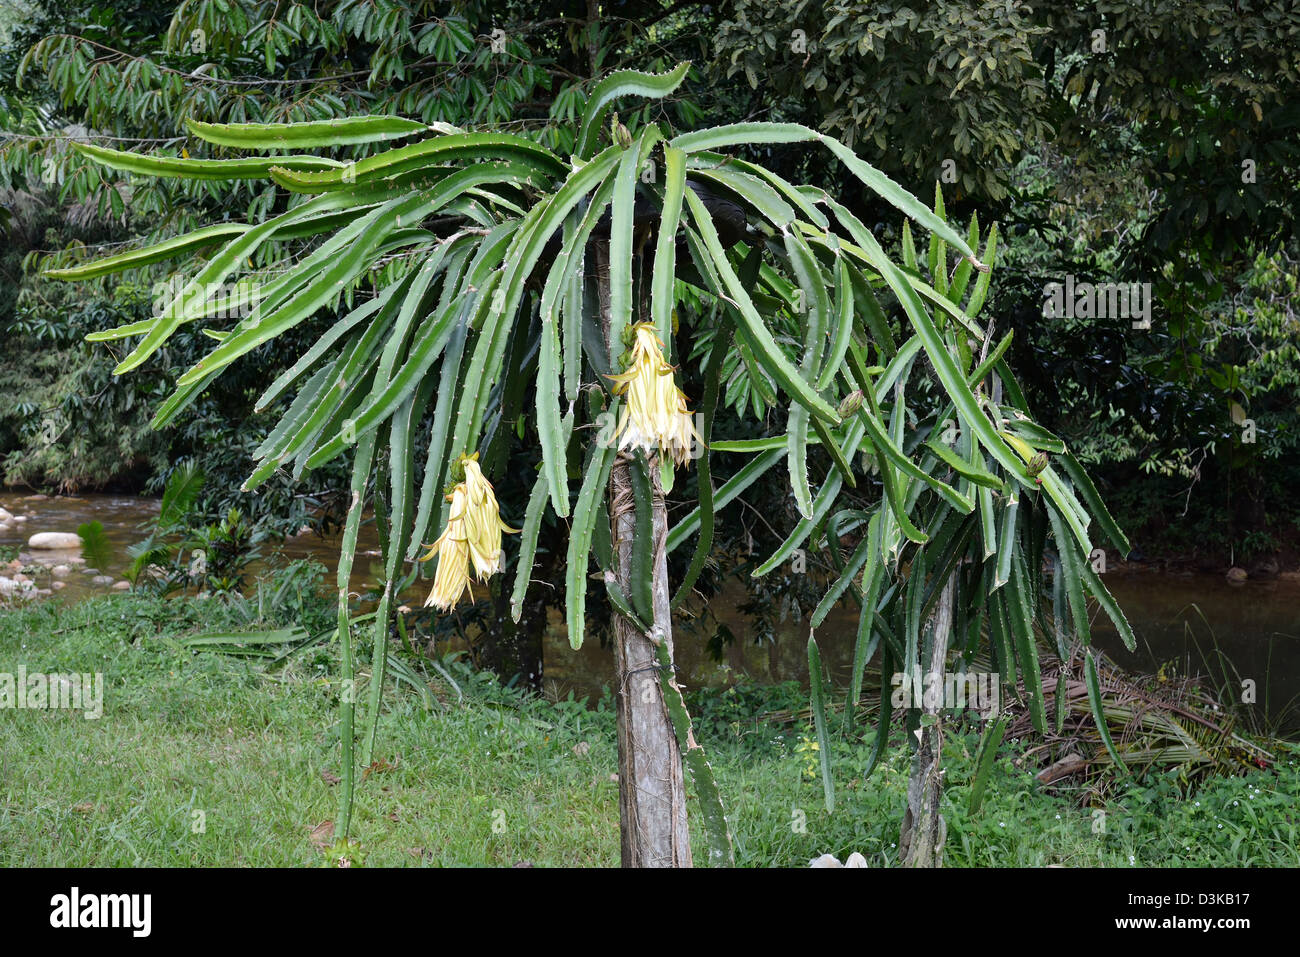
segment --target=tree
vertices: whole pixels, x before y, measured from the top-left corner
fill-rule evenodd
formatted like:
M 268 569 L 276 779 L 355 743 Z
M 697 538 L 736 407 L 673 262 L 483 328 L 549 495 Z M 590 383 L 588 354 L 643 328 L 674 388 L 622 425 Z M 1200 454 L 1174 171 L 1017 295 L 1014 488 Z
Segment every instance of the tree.
M 354 771 L 355 665 L 347 586 L 359 522 L 370 489 L 384 489 L 386 583 L 375 620 L 361 765 L 373 760 L 393 595 L 415 576 L 420 544 L 439 531 L 424 559 L 439 558 L 430 602 L 447 610 L 477 578 L 497 589 L 512 529 L 501 520 L 491 480 L 511 466 L 512 436 L 540 446 L 541 463 L 521 525 L 511 604 L 517 615 L 530 583 L 540 521 L 547 507 L 570 522 L 566 576 L 567 624 L 575 648 L 584 640 L 589 560 L 596 559 L 617 621 L 621 791 L 625 865 L 689 864 L 682 761 L 701 796 L 712 862 L 731 859 L 725 814 L 673 676 L 671 606 L 689 592 L 711 548 L 716 511 L 783 458 L 802 521 L 758 573 L 768 572 L 804 542 L 867 528 L 825 605 L 852 587 L 868 611 L 859 638 L 862 663 L 879 642 L 907 674 L 920 668 L 917 624 L 948 594 L 970 645 L 978 642 L 987 607 L 971 588 L 946 588 L 952 577 L 1009 588 L 994 617 L 994 655 L 1005 670 L 1014 636 L 1028 692 L 1038 700 L 1031 597 L 1050 523 L 1077 628 L 1086 629 L 1085 590 L 1124 622 L 1088 564 L 1090 511 L 1116 543 L 1123 541 L 1076 462 L 1021 409 L 1003 352 L 969 316 L 988 293 L 988 267 L 977 259 L 978 228 L 965 236 L 838 141 L 797 124 L 734 124 L 667 136 L 655 122 L 630 129 L 608 112 L 620 99 L 667 97 L 687 75 L 684 63 L 667 75 L 615 71 L 593 88 L 567 159 L 529 138 L 377 115 L 287 124 L 187 124 L 195 138 L 249 154 L 235 159 L 176 159 L 77 145 L 88 160 L 134 174 L 270 182 L 284 191 L 264 218 L 208 226 L 166 243 L 52 272 L 54 279 L 81 279 L 216 247 L 158 317 L 101 334 L 99 340 L 140 337 L 116 371 L 136 369 L 182 326 L 226 313 L 232 298 L 256 304 L 248 316 L 208 332 L 219 344 L 186 374 L 153 419 L 158 427 L 173 421 L 239 358 L 264 354 L 273 340 L 370 280 L 375 294 L 354 305 L 266 391 L 262 405 L 296 387 L 294 402 L 262 445 L 250 490 L 285 466 L 298 475 L 352 451 L 352 493 L 338 577 L 343 780 L 340 835 L 349 831 Z M 931 234 L 928 283 L 906 241 L 901 268 L 848 208 L 817 186 L 799 186 L 725 149 L 795 143 L 821 144 L 862 183 Z M 733 349 L 789 401 L 786 433 L 739 444 L 758 455 L 718 489 L 712 487 L 708 453 L 721 366 Z M 668 361 L 689 362 L 675 325 L 699 338 L 706 320 L 691 304 L 708 300 L 724 317 L 697 369 L 705 385 L 695 420 Z M 906 434 L 908 387 L 931 393 L 963 437 L 951 450 L 932 438 L 919 447 Z M 852 463 L 866 451 L 882 485 L 873 509 L 853 515 L 833 511 L 841 488 L 866 476 Z M 663 497 L 692 456 L 698 456 L 697 508 L 670 531 Z M 699 532 L 694 558 L 674 597 L 667 577 L 666 554 Z M 832 467 L 815 495 L 809 477 L 809 451 L 820 448 Z M 905 342 L 897 344 L 877 290 L 902 308 Z M 281 271 L 258 270 L 255 254 L 267 244 L 282 244 Z M 977 525 L 984 532 L 977 570 L 958 567 Z M 430 436 L 422 476 L 409 450 L 424 428 Z M 1009 407 L 981 386 L 995 372 L 1012 394 Z M 361 160 L 285 151 L 371 149 Z M 904 607 L 909 627 L 896 631 L 888 619 Z M 938 623 L 927 648 L 947 640 Z

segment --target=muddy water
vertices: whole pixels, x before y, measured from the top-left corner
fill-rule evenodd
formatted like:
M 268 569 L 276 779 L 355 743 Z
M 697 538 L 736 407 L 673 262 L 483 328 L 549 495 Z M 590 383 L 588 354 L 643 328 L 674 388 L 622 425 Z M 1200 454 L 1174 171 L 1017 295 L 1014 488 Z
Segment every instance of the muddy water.
M 1178 575 L 1137 571 L 1111 572 L 1106 581 L 1134 627 L 1139 645 L 1134 653 L 1126 652 L 1103 615 L 1094 620 L 1096 642 L 1121 665 L 1147 674 L 1163 666 L 1177 674 L 1209 674 L 1217 687 L 1228 683 L 1240 698 L 1243 680 L 1254 681 L 1255 703 L 1243 705 L 1261 719 L 1279 719 L 1290 736 L 1300 735 L 1300 708 L 1284 715 L 1288 704 L 1300 698 L 1300 582 L 1289 578 L 1233 585 L 1217 575 Z M 760 682 L 806 679 L 807 621 L 788 620 L 779 626 L 776 641 L 759 645 L 750 638 L 745 618 L 737 611 L 740 591 L 723 593 L 710 610 L 736 637 L 718 662 L 706 651 L 713 623 L 681 628 L 676 636 L 677 660 L 687 686 L 722 685 L 743 677 Z M 106 495 L 42 498 L 0 492 L 0 506 L 28 520 L 0 533 L 0 546 L 19 546 L 23 561 L 55 562 L 78 558 L 74 553 L 28 551 L 25 544 L 32 534 L 45 531 L 74 532 L 80 523 L 99 520 L 113 548 L 113 560 L 98 572 L 119 581 L 130 560 L 125 549 L 145 536 L 140 527 L 157 516 L 156 500 Z M 579 652 L 571 651 L 559 623 L 548 631 L 545 653 L 546 690 L 554 696 L 596 694 L 612 679 L 612 653 L 592 640 Z M 825 662 L 840 682 L 849 674 L 857 613 L 841 610 L 832 614 L 816 634 Z M 262 549 L 283 559 L 314 558 L 334 573 L 337 567 L 337 541 L 308 534 Z M 362 526 L 352 582 L 353 592 L 372 590 L 382 574 L 374 522 Z M 76 564 L 52 599 L 71 602 L 108 590 L 108 584 L 94 584 L 83 566 Z M 424 586 L 402 597 L 413 606 L 423 601 Z M 48 588 L 50 576 L 38 576 L 37 584 Z

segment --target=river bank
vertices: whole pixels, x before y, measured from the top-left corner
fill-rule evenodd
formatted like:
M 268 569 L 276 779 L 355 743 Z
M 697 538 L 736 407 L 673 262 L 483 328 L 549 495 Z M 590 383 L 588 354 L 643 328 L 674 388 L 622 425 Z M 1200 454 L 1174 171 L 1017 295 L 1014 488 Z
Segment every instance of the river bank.
M 1248 727 L 1300 738 L 1300 713 L 1290 705 L 1300 699 L 1300 570 L 1287 568 L 1272 577 L 1232 580 L 1223 574 L 1198 572 L 1189 565 L 1110 561 L 1104 579 L 1133 626 L 1139 642 L 1135 652 L 1127 652 L 1103 615 L 1095 620 L 1096 641 L 1119 665 L 1136 674 L 1203 675 L 1222 699 L 1237 702 L 1243 697 L 1243 682 L 1250 682 L 1254 701 L 1239 701 Z M 41 496 L 0 493 L 0 508 L 27 519 L 0 529 L 0 547 L 14 555 L 13 561 L 51 568 L 69 562 L 70 572 L 33 582 L 51 590 L 50 599 L 68 605 L 119 587 L 130 559 L 126 549 L 144 537 L 143 527 L 157 518 L 158 500 L 121 495 Z M 758 643 L 748 637 L 751 623 L 736 610 L 745 600 L 744 590 L 733 580 L 703 614 L 683 623 L 684 639 L 677 643 L 677 663 L 689 687 L 721 687 L 742 679 L 770 683 L 807 680 L 806 621 L 793 613 L 775 625 L 774 640 Z M 546 631 L 543 652 L 546 694 L 553 699 L 598 695 L 612 672 L 612 653 L 594 641 L 573 652 L 558 613 Z M 26 546 L 33 533 L 74 532 L 81 523 L 98 520 L 112 549 L 112 559 L 104 568 L 90 569 L 74 554 L 33 551 Z M 261 548 L 265 557 L 249 569 L 256 576 L 293 560 L 312 559 L 324 565 L 332 582 L 338 559 L 338 539 L 307 532 Z M 817 638 L 832 678 L 844 678 L 850 669 L 857 622 L 856 610 L 840 607 L 818 628 Z M 377 530 L 371 521 L 362 526 L 351 584 L 356 595 L 377 591 L 383 575 Z M 401 597 L 412 610 L 420 610 L 428 585 L 418 583 Z M 711 642 L 721 655 L 715 658 L 709 640 L 721 630 L 735 637 L 731 642 Z M 0 576 L 21 574 L 13 565 Z

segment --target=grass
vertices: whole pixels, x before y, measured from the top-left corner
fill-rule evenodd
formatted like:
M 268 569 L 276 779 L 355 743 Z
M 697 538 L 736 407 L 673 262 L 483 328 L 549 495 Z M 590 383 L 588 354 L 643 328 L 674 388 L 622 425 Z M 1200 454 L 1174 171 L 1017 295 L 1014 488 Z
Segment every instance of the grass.
M 274 670 L 255 660 L 180 647 L 176 639 L 199 630 L 248 626 L 247 613 L 215 601 L 163 600 L 130 594 L 99 597 L 68 608 L 50 603 L 0 611 L 0 672 L 103 672 L 105 713 L 97 720 L 60 710 L 0 710 L 0 866 L 302 866 L 328 863 L 338 761 L 333 649 L 325 644 L 305 649 Z M 368 865 L 611 866 L 618 864 L 617 754 L 610 702 L 548 702 L 524 697 L 451 661 L 447 678 L 430 669 L 433 703 L 404 685 L 387 689 L 376 767 L 359 786 L 353 836 L 361 841 L 357 861 Z M 980 812 L 965 813 L 977 737 L 974 728 L 949 732 L 945 751 L 948 866 L 1295 866 L 1300 863 L 1300 827 L 1292 796 L 1300 792 L 1300 753 L 1282 745 L 1276 768 L 1210 781 L 1186 797 L 1174 778 L 1153 776 L 1121 788 L 1106 808 L 1080 808 L 1066 795 L 1043 793 L 1010 741 L 999 757 Z M 802 866 L 821 853 L 863 853 L 874 867 L 894 863 L 908 759 L 897 746 L 864 784 L 868 744 L 834 741 L 837 811 L 825 814 L 811 728 L 763 724 L 753 714 L 807 703 L 796 686 L 703 691 L 691 697 L 701 740 L 709 750 L 735 831 L 738 864 Z M 693 820 L 697 859 L 703 859 L 702 828 Z

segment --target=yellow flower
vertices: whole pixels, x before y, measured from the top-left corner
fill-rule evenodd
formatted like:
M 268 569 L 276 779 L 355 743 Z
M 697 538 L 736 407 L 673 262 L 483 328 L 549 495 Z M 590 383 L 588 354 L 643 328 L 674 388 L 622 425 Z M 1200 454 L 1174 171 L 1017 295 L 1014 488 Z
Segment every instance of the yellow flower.
M 648 452 L 661 451 L 680 466 L 689 461 L 693 440 L 700 440 L 684 395 L 674 382 L 674 368 L 664 360 L 661 341 L 653 324 L 646 322 L 631 327 L 635 337 L 631 360 L 625 372 L 608 376 L 614 383 L 612 393 L 628 398 L 615 432 L 621 450 L 643 448 Z
M 447 527 L 421 561 L 427 561 L 437 553 L 438 561 L 433 587 L 424 605 L 446 611 L 455 605 L 466 591 L 470 591 L 471 567 L 481 582 L 502 569 L 502 531 L 518 532 L 500 520 L 499 509 L 491 483 L 483 476 L 476 454 L 461 460 L 465 478 L 453 487 L 447 498 L 451 503 Z

